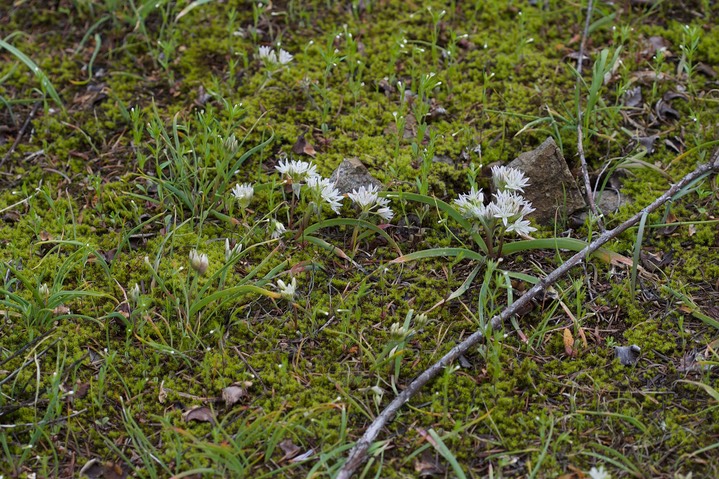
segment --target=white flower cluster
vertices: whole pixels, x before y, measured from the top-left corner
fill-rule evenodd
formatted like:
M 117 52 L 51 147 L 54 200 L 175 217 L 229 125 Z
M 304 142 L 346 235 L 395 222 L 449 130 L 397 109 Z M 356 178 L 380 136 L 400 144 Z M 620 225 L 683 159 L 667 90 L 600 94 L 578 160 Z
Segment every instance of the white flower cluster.
M 291 185 L 295 195 L 299 198 L 302 184 L 312 177 L 320 176 L 316 171 L 316 167 L 313 163 L 296 160 L 289 160 L 285 159 L 280 161 L 276 168 L 285 178 L 285 182 Z
M 592 467 L 588 474 L 591 479 L 611 479 L 611 475 L 608 471 L 607 472 L 602 464 L 598 467 L 600 468 Z
M 319 212 L 319 206 L 324 200 L 336 214 L 339 214 L 342 203 L 343 197 L 335 187 L 329 180 L 318 175 L 307 177 L 306 184 L 312 195 L 312 202 L 317 212 Z
M 253 197 L 254 193 L 254 189 L 252 185 L 248 183 L 238 184 L 232 189 L 233 196 L 237 199 L 240 206 L 244 209 L 248 207 Z
M 266 67 L 268 64 L 274 66 L 280 65 L 284 66 L 291 62 L 294 58 L 293 55 L 283 49 L 278 48 L 277 51 L 273 50 L 271 46 L 259 46 L 258 57 L 265 63 Z
M 486 205 L 484 203 L 484 195 L 482 191 L 473 189 L 468 194 L 462 194 L 454 202 L 460 212 L 477 226 L 482 226 L 490 237 L 499 229 L 500 235 L 506 232 L 512 232 L 523 236 L 537 230 L 531 226 L 529 221 L 523 218 L 534 210 L 530 203 L 518 192 L 523 192 L 523 188 L 529 185 L 528 180 L 521 171 L 513 168 L 495 165 L 492 169 L 493 182 L 497 189 L 493 201 Z
M 277 287 L 281 296 L 285 299 L 291 301 L 294 297 L 296 293 L 297 285 L 296 278 L 292 278 L 292 280 L 289 284 L 281 280 L 277 280 Z
M 310 162 L 284 159 L 280 161 L 276 168 L 283 176 L 286 184 L 290 184 L 295 195 L 299 198 L 302 186 L 306 186 L 309 191 L 310 199 L 309 199 L 318 214 L 323 201 L 337 214 L 339 214 L 344 197 L 330 180 L 319 175 L 316 171 L 316 166 Z M 395 215 L 389 207 L 389 200 L 379 196 L 379 188 L 373 185 L 368 187 L 362 186 L 346 195 L 360 208 L 360 216 L 366 216 L 370 214 L 376 214 L 388 222 Z
M 371 213 L 376 214 L 388 222 L 394 215 L 393 211 L 388 207 L 389 203 L 388 199 L 383 197 L 379 197 L 379 188 L 375 185 L 370 185 L 369 187 L 361 186 L 357 189 L 355 189 L 347 195 L 352 201 L 358 205 L 361 211 L 361 216 L 365 216 Z
M 199 253 L 196 249 L 192 249 L 189 254 L 190 264 L 193 269 L 200 275 L 204 275 L 207 270 L 209 266 L 209 262 L 207 254 L 203 254 Z

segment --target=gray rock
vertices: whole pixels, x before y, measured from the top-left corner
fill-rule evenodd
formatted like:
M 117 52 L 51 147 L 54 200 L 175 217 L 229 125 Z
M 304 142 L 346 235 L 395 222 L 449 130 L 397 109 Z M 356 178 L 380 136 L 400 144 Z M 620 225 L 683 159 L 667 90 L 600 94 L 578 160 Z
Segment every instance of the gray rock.
M 524 189 L 524 197 L 531 202 L 536 211 L 530 215 L 540 223 L 549 224 L 553 221 L 558 210 L 560 215 L 569 215 L 575 211 L 585 207 L 584 200 L 561 152 L 553 139 L 549 137 L 540 147 L 532 151 L 523 153 L 507 165 L 520 170 L 528 177 L 530 186 Z
M 357 189 L 361 186 L 369 187 L 373 185 L 382 188 L 381 182 L 372 176 L 359 159 L 355 158 L 350 158 L 344 160 L 334 171 L 330 177 L 330 181 L 334 183 L 338 191 L 342 194 L 350 193 L 352 190 Z
M 607 188 L 603 191 L 599 192 L 594 195 L 595 205 L 601 214 L 606 215 L 613 213 L 619 210 L 619 208 L 630 201 L 630 199 L 616 190 Z M 575 226 L 579 226 L 585 223 L 588 216 L 587 210 L 574 213 L 571 218 L 571 223 Z
M 641 352 L 641 348 L 635 344 L 630 346 L 615 346 L 615 356 L 619 359 L 621 364 L 625 366 L 631 366 L 635 364 L 638 360 Z

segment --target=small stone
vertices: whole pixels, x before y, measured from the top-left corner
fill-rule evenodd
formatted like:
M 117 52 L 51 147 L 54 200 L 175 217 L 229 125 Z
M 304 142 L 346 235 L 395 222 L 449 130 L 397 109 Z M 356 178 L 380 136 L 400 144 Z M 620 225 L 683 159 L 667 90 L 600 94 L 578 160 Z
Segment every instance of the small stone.
M 354 190 L 362 186 L 368 187 L 375 186 L 382 189 L 382 183 L 372 176 L 359 159 L 355 158 L 350 158 L 344 160 L 334 171 L 330 177 L 330 180 L 341 194 L 345 194 L 350 193 Z
M 604 216 L 618 211 L 620 207 L 630 202 L 630 199 L 616 190 L 608 188 L 601 192 L 598 192 L 594 195 L 595 205 L 599 212 L 601 212 Z M 584 224 L 588 216 L 588 212 L 586 211 L 577 212 L 571 216 L 571 223 L 575 226 L 579 226 Z
M 638 345 L 633 345 L 629 346 L 615 346 L 615 356 L 619 359 L 621 364 L 625 366 L 631 366 L 635 364 L 638 360 L 640 355 L 641 349 Z

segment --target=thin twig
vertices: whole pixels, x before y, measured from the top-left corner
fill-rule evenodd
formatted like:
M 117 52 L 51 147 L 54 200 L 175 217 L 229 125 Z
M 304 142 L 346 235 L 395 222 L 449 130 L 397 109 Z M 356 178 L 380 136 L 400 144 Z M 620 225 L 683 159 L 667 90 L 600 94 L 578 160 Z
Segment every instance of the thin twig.
M 29 126 L 31 121 L 37 112 L 38 109 L 41 104 L 40 102 L 36 102 L 33 107 L 31 111 L 17 135 L 12 145 L 0 162 L 1 167 L 9 158 L 15 150 L 24 135 L 25 132 Z
M 577 145 L 580 161 L 582 174 L 584 181 L 585 191 L 587 198 L 587 203 L 601 231 L 604 232 L 605 230 L 601 217 L 598 213 L 594 199 L 593 190 L 591 186 L 586 159 L 583 146 L 583 134 L 582 123 L 583 119 L 581 90 L 582 80 L 581 76 L 582 72 L 584 52 L 587 38 L 588 37 L 591 18 L 593 10 L 593 0 L 588 0 L 587 10 L 585 24 L 581 39 L 577 64 L 577 79 L 576 83 L 577 95 L 577 132 L 578 136 Z
M 550 273 L 499 315 L 492 318 L 490 322 L 490 328 L 497 328 L 507 319 L 522 309 L 535 297 L 566 274 L 570 269 L 579 264 L 606 243 L 637 223 L 643 215 L 648 214 L 656 210 L 673 197 L 676 193 L 696 179 L 708 173 L 719 171 L 719 149 L 716 149 L 709 163 L 702 164 L 671 187 L 651 204 L 617 227 L 603 233 L 586 247 Z M 483 331 L 476 331 L 417 377 L 376 417 L 350 452 L 336 479 L 349 479 L 357 468 L 365 461 L 368 450 L 382 429 L 394 416 L 397 411 L 415 395 L 430 381 L 461 355 L 480 342 L 483 337 Z
M 254 369 L 244 357 L 243 353 L 242 352 L 238 347 L 234 347 L 235 351 L 237 352 L 238 356 L 244 363 L 254 376 L 255 377 L 259 380 L 262 385 L 264 390 L 268 391 L 268 388 L 264 381 L 263 381 L 261 377 Z
M 39 422 L 35 423 L 27 423 L 5 424 L 0 424 L 0 428 L 5 429 L 10 429 L 22 427 L 31 427 L 36 428 L 38 427 L 50 425 L 68 420 L 69 419 L 80 415 L 86 412 L 87 408 L 81 410 L 65 416 L 49 420 L 43 420 Z

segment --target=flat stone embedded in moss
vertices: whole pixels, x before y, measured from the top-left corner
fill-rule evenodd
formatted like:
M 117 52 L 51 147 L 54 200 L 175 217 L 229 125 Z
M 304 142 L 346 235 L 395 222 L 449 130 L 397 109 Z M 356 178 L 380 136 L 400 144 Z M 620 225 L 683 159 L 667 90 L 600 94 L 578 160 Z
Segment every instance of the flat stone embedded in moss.
M 350 158 L 344 160 L 335 170 L 331 175 L 330 180 L 335 186 L 340 193 L 344 194 L 349 193 L 361 186 L 369 187 L 374 185 L 378 188 L 382 188 L 381 182 L 372 176 L 368 170 L 360 160 L 356 158 Z

